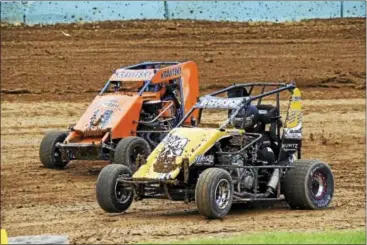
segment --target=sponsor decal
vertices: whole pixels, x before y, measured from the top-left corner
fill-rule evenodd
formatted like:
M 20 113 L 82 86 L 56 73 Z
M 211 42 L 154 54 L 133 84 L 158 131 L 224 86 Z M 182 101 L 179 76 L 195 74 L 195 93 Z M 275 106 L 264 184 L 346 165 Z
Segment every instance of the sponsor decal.
M 107 99 L 109 100 L 104 100 L 100 101 L 95 105 L 95 109 L 93 112 L 88 125 L 87 127 L 91 128 L 100 126 L 99 127 L 103 128 L 108 124 L 112 117 L 114 111 L 115 111 L 120 108 L 119 101 L 115 99 Z M 102 107 L 106 108 L 107 109 L 102 109 Z
M 169 156 L 181 156 L 182 153 L 189 139 L 181 137 L 177 135 L 173 135 L 171 134 L 163 140 L 165 148 L 164 149 L 161 153 L 165 154 Z
M 122 70 L 117 70 L 113 75 L 113 76 L 115 79 L 129 78 L 145 78 L 153 76 L 154 74 L 152 70 L 128 70 L 120 69 Z
M 154 171 L 158 173 L 164 173 L 166 174 L 160 176 L 161 178 L 166 177 L 167 177 L 167 174 L 174 170 L 178 167 L 176 163 L 176 157 L 181 155 L 182 154 L 185 147 L 188 142 L 188 139 L 175 135 L 170 134 L 161 142 L 164 146 L 158 155 L 156 159 L 156 163 L 153 166 Z
M 196 157 L 195 161 L 196 165 L 201 165 L 206 166 L 215 164 L 214 163 L 214 155 L 200 155 Z
M 181 67 L 177 67 L 167 70 L 163 71 L 161 75 L 161 79 L 164 79 L 168 77 L 180 75 L 181 73 Z
M 298 148 L 298 144 L 283 144 L 283 147 L 286 148 L 297 149 Z
M 113 111 L 112 110 L 108 110 L 104 111 L 101 115 L 100 110 L 95 110 L 91 118 L 90 119 L 89 123 L 87 127 L 92 128 L 99 125 L 102 128 L 106 126 L 110 120 L 113 113 Z
M 293 96 L 292 101 L 300 101 L 301 99 L 301 97 L 299 96 Z
M 104 100 L 100 102 L 99 106 L 103 106 L 113 110 L 115 110 L 119 107 L 119 103 L 118 100 L 114 99 L 109 99 L 111 100 Z

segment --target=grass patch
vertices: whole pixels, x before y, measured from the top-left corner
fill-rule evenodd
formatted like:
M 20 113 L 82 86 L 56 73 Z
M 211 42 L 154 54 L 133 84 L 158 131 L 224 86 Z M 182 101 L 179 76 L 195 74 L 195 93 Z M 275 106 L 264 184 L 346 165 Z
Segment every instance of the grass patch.
M 234 236 L 227 235 L 227 237 L 223 238 L 215 238 L 195 240 L 188 240 L 173 242 L 173 244 L 366 244 L 366 235 L 365 230 L 360 229 L 358 230 L 345 230 L 337 231 L 315 232 L 277 232 L 257 233 L 253 233 L 244 235 Z

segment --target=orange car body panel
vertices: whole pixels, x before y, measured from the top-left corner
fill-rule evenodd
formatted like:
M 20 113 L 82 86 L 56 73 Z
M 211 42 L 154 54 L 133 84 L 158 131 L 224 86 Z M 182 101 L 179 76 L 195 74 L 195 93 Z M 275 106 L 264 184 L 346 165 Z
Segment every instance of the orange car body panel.
M 133 135 L 131 131 L 136 131 L 137 124 L 136 122 L 139 118 L 140 113 L 143 101 L 143 97 L 137 95 L 131 96 L 115 93 L 117 94 L 98 95 L 87 109 L 79 121 L 74 127 L 74 131 L 78 134 L 68 138 L 69 142 L 78 135 L 83 135 L 83 142 L 85 141 L 85 137 L 94 137 L 98 135 L 101 139 L 103 135 L 111 129 L 112 135 L 112 139 L 121 138 Z
M 183 70 L 182 81 L 183 96 L 184 102 L 184 114 L 186 114 L 196 103 L 199 97 L 199 87 L 198 74 L 198 70 L 196 64 L 193 62 L 188 63 Z M 197 120 L 199 111 L 195 110 L 192 115 L 193 116 L 194 116 Z M 190 119 L 186 119 L 185 123 L 190 123 Z
M 97 95 L 75 126 L 73 127 L 74 131 L 69 134 L 65 141 L 67 143 L 101 143 L 102 138 L 106 140 L 106 133 L 110 132 L 112 139 L 118 139 L 135 135 L 137 128 L 141 110 L 144 101 L 155 100 L 160 100 L 162 95 L 162 91 L 156 92 L 143 92 L 140 96 L 138 92 L 117 92 Z M 110 77 L 109 81 L 131 82 L 135 82 L 134 87 L 142 87 L 145 81 L 151 81 L 151 85 L 158 84 L 167 84 L 174 79 L 181 78 L 181 101 L 184 105 L 184 114 L 186 114 L 197 101 L 199 95 L 198 72 L 196 64 L 191 61 L 168 66 L 158 70 L 150 69 L 138 70 L 140 69 L 119 69 Z M 172 116 L 172 112 L 170 108 L 161 116 L 166 117 Z M 168 106 L 169 102 L 163 105 Z M 190 123 L 189 118 L 186 123 Z
M 184 104 L 184 114 L 186 114 L 196 103 L 199 96 L 199 88 L 198 73 L 198 69 L 196 63 L 191 61 L 186 62 L 164 68 L 160 70 L 155 75 L 152 79 L 152 83 L 158 83 L 162 81 L 167 81 L 179 78 L 181 77 L 181 86 L 183 99 L 182 103 Z M 191 115 L 197 118 L 198 116 L 198 109 Z M 185 122 L 186 124 L 190 123 L 189 117 Z

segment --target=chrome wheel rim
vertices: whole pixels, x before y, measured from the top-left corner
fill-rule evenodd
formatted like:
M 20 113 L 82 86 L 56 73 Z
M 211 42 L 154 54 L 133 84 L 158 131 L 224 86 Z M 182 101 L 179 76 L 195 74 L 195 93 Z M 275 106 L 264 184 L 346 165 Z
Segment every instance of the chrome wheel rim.
M 325 174 L 321 172 L 317 172 L 312 175 L 311 190 L 313 195 L 315 199 L 322 199 L 326 193 L 327 191 L 327 178 Z
M 218 183 L 215 190 L 215 195 L 216 205 L 217 205 L 219 209 L 225 209 L 230 201 L 231 193 L 230 184 L 228 180 L 224 179 L 223 179 L 218 182 Z

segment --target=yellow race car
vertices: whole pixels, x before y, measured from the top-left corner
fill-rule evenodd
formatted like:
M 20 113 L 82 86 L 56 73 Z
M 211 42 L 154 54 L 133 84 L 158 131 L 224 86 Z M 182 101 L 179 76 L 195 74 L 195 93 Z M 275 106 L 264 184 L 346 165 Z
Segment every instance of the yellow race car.
M 209 218 L 221 218 L 229 212 L 233 203 L 257 201 L 271 201 L 285 199 L 292 208 L 309 209 L 323 209 L 330 205 L 334 191 L 334 178 L 330 166 L 319 160 L 301 160 L 302 127 L 301 92 L 294 84 L 276 83 L 251 83 L 234 85 L 201 97 L 181 121 L 163 140 L 146 159 L 139 154 L 137 161 L 139 168 L 134 174 L 129 167 L 119 164 L 112 164 L 103 168 L 98 177 L 96 188 L 97 201 L 102 209 L 111 213 L 125 212 L 134 200 L 140 200 L 146 198 L 162 198 L 186 202 L 195 201 L 199 212 Z M 280 95 L 289 91 L 290 98 L 284 122 L 283 123 L 280 111 Z M 216 125 L 218 119 L 223 119 L 224 123 Z M 188 119 L 191 124 L 184 124 Z

